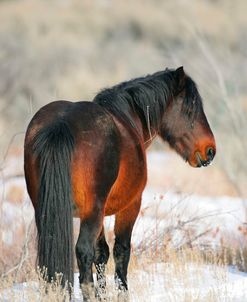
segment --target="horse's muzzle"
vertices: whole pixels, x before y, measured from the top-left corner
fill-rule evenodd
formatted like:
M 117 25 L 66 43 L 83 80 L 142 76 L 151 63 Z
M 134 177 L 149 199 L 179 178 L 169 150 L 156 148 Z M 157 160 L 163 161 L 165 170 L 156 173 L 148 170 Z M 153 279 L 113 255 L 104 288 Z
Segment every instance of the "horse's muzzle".
M 214 148 L 212 147 L 208 147 L 206 151 L 206 158 L 203 158 L 202 154 L 201 154 L 198 150 L 195 154 L 197 162 L 197 167 L 201 167 L 203 166 L 205 167 L 209 165 L 212 161 L 214 157 L 216 152 Z

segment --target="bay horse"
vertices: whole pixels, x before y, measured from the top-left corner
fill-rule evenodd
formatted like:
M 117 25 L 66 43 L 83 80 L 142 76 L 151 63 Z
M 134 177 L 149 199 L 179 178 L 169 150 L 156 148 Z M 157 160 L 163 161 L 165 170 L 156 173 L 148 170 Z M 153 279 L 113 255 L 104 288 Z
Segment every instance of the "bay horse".
M 84 299 L 90 301 L 90 292 L 94 285 L 92 265 L 95 264 L 98 283 L 104 294 L 105 287 L 105 266 L 109 257 L 109 248 L 105 238 L 103 224 L 104 216 L 115 215 L 115 242 L 113 250 L 115 265 L 115 280 L 119 291 L 127 291 L 127 270 L 130 257 L 131 237 L 132 230 L 141 206 L 142 194 L 147 181 L 146 149 L 158 135 L 165 141 L 193 167 L 207 166 L 213 159 L 216 152 L 215 140 L 204 112 L 202 100 L 195 83 L 184 71 L 182 66 L 176 69 L 169 69 L 131 80 L 103 90 L 95 96 L 93 102 L 82 102 L 56 101 L 44 106 L 35 114 L 28 127 L 25 138 L 24 157 L 24 166 L 27 189 L 34 207 L 38 236 L 38 264 L 40 268 L 47 268 L 48 282 L 55 278 L 55 273 L 62 273 L 62 285 L 73 284 L 73 217 L 80 217 L 80 231 L 76 246 L 76 256 L 80 275 L 79 279 Z

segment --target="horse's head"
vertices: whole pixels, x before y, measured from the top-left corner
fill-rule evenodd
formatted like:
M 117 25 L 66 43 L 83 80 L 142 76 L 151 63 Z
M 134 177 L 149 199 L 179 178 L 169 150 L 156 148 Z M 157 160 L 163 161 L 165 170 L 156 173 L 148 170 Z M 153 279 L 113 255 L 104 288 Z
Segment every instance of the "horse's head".
M 201 98 L 196 86 L 192 79 L 184 73 L 183 67 L 180 67 L 172 73 L 174 80 L 174 90 L 173 97 L 168 101 L 166 109 L 163 116 L 160 131 L 160 136 L 169 143 L 171 147 L 175 149 L 191 166 L 196 167 L 207 166 L 214 158 L 216 151 L 216 146 L 214 136 L 211 130 L 204 112 Z

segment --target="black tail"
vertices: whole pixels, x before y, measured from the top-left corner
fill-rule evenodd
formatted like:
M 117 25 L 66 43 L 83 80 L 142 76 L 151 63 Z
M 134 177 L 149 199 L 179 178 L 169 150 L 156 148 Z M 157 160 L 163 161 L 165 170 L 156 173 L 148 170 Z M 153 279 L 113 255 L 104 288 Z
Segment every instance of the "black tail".
M 74 144 L 74 140 L 68 126 L 63 120 L 54 125 L 44 128 L 38 133 L 34 141 L 34 150 L 39 162 L 39 171 L 40 179 L 37 208 L 36 207 L 35 216 L 38 233 L 38 262 L 40 269 L 46 268 L 48 281 L 55 279 L 55 273 L 62 273 L 62 287 L 67 282 L 73 286 L 73 227 L 72 204 L 70 165 L 73 148 Z

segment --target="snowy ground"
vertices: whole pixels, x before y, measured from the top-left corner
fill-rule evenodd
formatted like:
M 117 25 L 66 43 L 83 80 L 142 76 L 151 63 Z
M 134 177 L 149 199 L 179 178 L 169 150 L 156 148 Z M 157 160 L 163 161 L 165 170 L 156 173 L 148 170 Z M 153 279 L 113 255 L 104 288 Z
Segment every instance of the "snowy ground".
M 240 244 L 246 238 L 241 231 L 245 221 L 245 208 L 246 200 L 225 196 L 203 196 L 192 194 L 185 194 L 177 193 L 172 190 L 166 191 L 160 187 L 148 186 L 144 192 L 142 208 L 134 229 L 132 242 L 133 254 L 137 255 L 148 248 L 158 249 L 166 239 L 170 246 L 176 248 L 184 245 L 189 238 L 194 245 L 198 244 L 215 248 L 224 240 L 229 240 L 229 244 Z M 213 265 L 187 263 L 179 264 L 158 262 L 154 259 L 153 263 L 149 264 L 143 263 L 131 268 L 129 273 L 130 295 L 130 301 L 136 302 L 141 301 L 174 301 L 178 302 L 197 301 L 247 301 L 247 274 L 239 272 L 232 267 L 224 268 Z M 23 177 L 16 177 L 4 182 L 1 187 L 2 202 L 1 209 L 2 243 L 11 248 L 18 236 L 17 232 L 23 223 L 27 225 L 33 220 L 33 209 L 26 192 Z M 0 292 L 0 301 L 40 301 L 38 284 L 34 282 L 17 284 L 10 288 Z M 113 271 L 108 274 L 108 293 L 111 301 L 115 301 L 116 294 L 113 290 Z M 156 167 L 161 160 L 166 161 L 170 159 L 165 155 L 160 159 L 160 154 L 150 154 L 149 159 Z M 105 228 L 111 233 L 113 228 L 114 218 L 110 217 L 105 219 Z M 13 187 L 19 196 L 19 187 L 23 190 L 22 201 L 15 200 L 15 195 L 9 193 L 12 203 L 8 198 L 8 192 L 13 193 Z M 75 281 L 75 301 L 81 300 L 77 275 Z
M 135 270 L 129 275 L 130 291 L 129 296 L 131 301 L 135 302 L 148 301 L 150 302 L 167 301 L 181 302 L 186 301 L 227 301 L 242 302 L 246 301 L 247 293 L 247 274 L 241 273 L 231 268 L 223 268 L 207 265 L 196 265 L 188 262 L 183 269 L 183 274 L 180 274 L 172 264 L 157 263 L 145 267 L 141 270 Z M 20 302 L 33 301 L 40 301 L 40 293 L 37 282 L 27 282 L 29 283 L 16 284 L 15 286 L 0 293 L 0 300 L 4 302 L 9 302 L 16 301 Z M 117 293 L 113 290 L 114 286 L 112 276 L 107 276 L 109 301 L 116 301 Z M 74 297 L 73 301 L 78 302 L 83 300 L 79 288 L 78 279 L 78 275 L 75 273 L 75 284 Z
M 223 197 L 216 198 L 176 194 L 169 192 L 156 194 L 157 190 L 149 188 L 145 191 L 142 210 L 135 227 L 133 235 L 133 252 L 138 253 L 146 249 L 148 245 L 158 245 L 162 237 L 172 229 L 172 246 L 178 246 L 184 242 L 184 227 L 180 230 L 179 224 L 188 221 L 187 229 L 196 228 L 196 235 L 207 228 L 211 228 L 212 232 L 198 239 L 199 243 L 209 243 L 213 246 L 217 246 L 223 233 L 235 234 L 235 237 L 239 236 L 238 227 L 244 219 L 243 200 L 235 198 Z M 183 302 L 192 301 L 229 301 L 244 302 L 247 298 L 247 274 L 238 271 L 232 267 L 225 268 L 212 265 L 189 263 L 180 264 L 166 263 L 155 263 L 155 258 L 153 263 L 148 265 L 144 262 L 130 270 L 129 276 L 130 292 L 130 302 L 147 301 L 151 302 L 166 301 Z M 17 284 L 10 289 L 4 290 L 0 296 L 0 301 L 8 302 L 17 301 L 23 302 L 30 301 L 39 301 L 40 291 L 36 282 Z M 108 293 L 110 301 L 115 301 L 117 294 L 114 290 L 113 271 L 107 275 L 108 283 Z M 78 283 L 78 275 L 75 273 L 75 294 L 74 301 L 82 301 Z M 105 222 L 106 229 L 111 230 L 114 222 L 114 218 L 107 218 Z M 218 228 L 221 230 L 214 236 L 213 230 Z
M 198 236 L 197 244 L 202 243 L 216 247 L 223 236 L 229 236 L 234 238 L 239 241 L 243 240 L 239 231 L 239 226 L 243 226 L 245 219 L 245 212 L 244 205 L 247 201 L 242 199 L 225 196 L 219 197 L 212 197 L 184 194 L 176 194 L 172 192 L 162 192 L 162 188 L 152 188 L 148 187 L 144 192 L 143 197 L 142 209 L 134 228 L 133 237 L 133 244 L 137 247 L 145 241 L 150 242 L 150 238 L 159 240 L 166 233 L 172 232 L 172 242 L 173 246 L 178 247 L 182 244 L 185 231 L 193 230 L 193 236 Z M 112 218 L 107 218 L 105 223 L 107 227 L 111 228 Z M 207 229 L 208 233 L 201 237 L 199 235 L 205 232 Z

